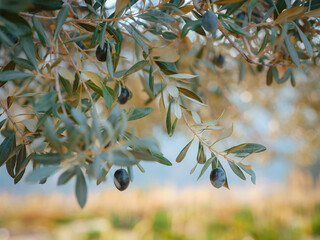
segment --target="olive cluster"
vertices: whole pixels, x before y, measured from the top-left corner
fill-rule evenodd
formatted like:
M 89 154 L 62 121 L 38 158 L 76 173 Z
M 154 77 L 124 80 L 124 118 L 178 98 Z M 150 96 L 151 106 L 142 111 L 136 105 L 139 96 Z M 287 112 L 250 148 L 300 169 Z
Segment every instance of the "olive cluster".
M 109 48 L 109 51 L 112 55 L 112 48 L 111 44 L 105 42 L 103 48 L 100 47 L 100 44 L 96 49 L 96 56 L 97 60 L 101 62 L 105 62 L 107 59 L 107 55 L 108 53 L 107 48 Z M 121 87 L 121 89 L 120 93 L 118 97 L 118 100 L 119 104 L 125 104 L 128 100 L 131 95 L 130 91 L 125 87 Z

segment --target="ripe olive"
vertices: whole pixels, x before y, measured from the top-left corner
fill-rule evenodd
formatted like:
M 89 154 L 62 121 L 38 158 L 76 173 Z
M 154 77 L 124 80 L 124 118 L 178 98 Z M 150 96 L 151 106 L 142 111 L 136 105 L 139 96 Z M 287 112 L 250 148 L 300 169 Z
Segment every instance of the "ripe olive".
M 129 183 L 129 176 L 126 170 L 124 169 L 118 169 L 114 174 L 114 183 L 117 189 L 121 191 L 123 191 L 128 187 Z
M 217 58 L 216 59 L 216 65 L 219 67 L 223 67 L 225 60 L 224 56 L 220 54 L 219 54 Z
M 130 94 L 129 90 L 127 88 L 123 88 L 122 86 L 120 94 L 118 97 L 118 101 L 120 104 L 124 104 L 128 101 Z
M 102 49 L 99 44 L 96 50 L 96 57 L 99 61 L 103 62 L 106 61 L 107 55 L 107 48 L 109 44 L 109 46 L 110 52 L 112 52 L 112 48 L 110 44 L 106 43 L 105 42 L 103 49 Z
M 213 169 L 210 174 L 210 179 L 211 183 L 214 187 L 218 188 L 222 187 L 225 183 L 226 179 L 226 176 L 224 170 L 222 168 L 218 167 L 218 168 Z
M 213 12 L 209 11 L 208 11 L 203 15 L 202 20 L 202 27 L 207 31 L 212 33 L 216 31 L 218 27 L 218 21 L 217 17 Z
M 241 27 L 243 26 L 243 21 L 245 20 L 245 16 L 246 16 L 244 12 L 241 12 L 237 14 L 236 17 L 236 18 L 240 20 L 241 21 L 236 21 L 236 24 Z

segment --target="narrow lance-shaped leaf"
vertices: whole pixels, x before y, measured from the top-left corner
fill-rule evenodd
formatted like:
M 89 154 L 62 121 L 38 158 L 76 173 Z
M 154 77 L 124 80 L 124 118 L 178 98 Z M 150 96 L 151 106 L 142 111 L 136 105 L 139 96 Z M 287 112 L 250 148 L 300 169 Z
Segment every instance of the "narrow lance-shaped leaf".
M 35 74 L 21 71 L 11 70 L 6 70 L 8 71 L 4 71 L 0 72 L 0 82 L 4 82 L 13 80 L 17 79 L 33 77 L 34 75 Z
M 228 160 L 228 162 L 232 171 L 240 178 L 243 180 L 246 180 L 246 178 L 242 171 L 241 170 L 236 164 L 231 161 Z
M 68 15 L 69 11 L 69 6 L 68 4 L 64 6 L 59 12 L 57 16 L 56 25 L 56 27 L 54 31 L 54 41 L 56 41 L 59 33 Z
M 285 43 L 288 50 L 290 56 L 292 60 L 297 66 L 298 67 L 299 67 L 300 61 L 297 53 L 288 35 L 286 33 L 285 38 Z
M 143 50 L 145 52 L 148 54 L 149 52 L 149 48 L 145 41 L 141 38 L 133 28 L 132 25 L 122 24 L 129 33 L 135 40 L 138 44 Z
M 33 25 L 38 35 L 38 37 L 40 41 L 43 45 L 43 46 L 47 46 L 46 45 L 48 41 L 48 39 L 45 31 L 40 21 L 34 16 L 32 18 Z
M 144 66 L 148 64 L 150 62 L 146 60 L 141 60 L 143 61 L 140 61 L 133 65 L 130 69 L 126 71 L 123 77 L 124 78 L 144 68 Z
M 244 171 L 251 176 L 251 182 L 254 184 L 256 184 L 256 177 L 255 172 L 251 169 L 249 169 L 241 165 L 238 166 Z
M 34 45 L 32 36 L 31 35 L 29 36 L 25 36 L 21 37 L 20 43 L 21 41 L 21 45 L 27 57 L 30 61 L 36 70 L 38 68 L 37 59 L 35 51 L 35 45 Z
M 112 106 L 114 99 L 113 95 L 115 95 L 114 91 L 109 87 L 102 83 L 101 82 L 103 93 L 103 95 L 107 108 L 110 108 Z
M 211 165 L 214 160 L 215 160 L 216 156 L 213 156 L 211 157 L 206 161 L 201 170 L 199 177 L 197 178 L 197 182 L 205 172 L 210 165 Z
M 300 37 L 302 41 L 305 46 L 306 50 L 311 57 L 313 56 L 313 49 L 309 41 L 305 35 L 297 25 L 296 26 L 296 27 L 298 31 Z
M 112 58 L 112 54 L 109 47 L 107 47 L 107 56 L 106 63 L 108 71 L 111 77 L 115 76 L 114 75 L 114 70 Z M 109 46 L 109 43 L 108 44 Z
M 81 208 L 82 208 L 85 206 L 87 199 L 87 186 L 85 178 L 81 169 L 79 168 L 81 167 L 77 167 L 76 174 L 76 182 L 75 191 L 77 200 Z
M 167 132 L 169 136 L 171 132 L 171 106 L 172 102 L 170 100 L 168 110 L 167 112 L 166 123 Z
M 131 114 L 128 119 L 128 121 L 136 120 L 144 117 L 150 114 L 154 109 L 152 108 L 135 108 Z
M 192 139 L 181 151 L 177 157 L 176 159 L 176 163 L 177 161 L 178 163 L 182 161 L 185 157 L 194 139 Z
M 184 88 L 178 87 L 179 92 L 188 97 L 197 101 L 198 102 L 203 103 L 203 102 L 200 97 L 193 92 L 189 90 Z
M 1 144 L 0 147 L 0 166 L 5 163 L 10 152 L 10 150 L 13 144 L 14 144 L 15 138 L 15 133 L 12 133 L 12 134 L 5 138 Z
M 75 176 L 76 172 L 74 168 L 67 170 L 60 175 L 58 179 L 58 185 L 62 185 L 66 183 L 74 176 Z
M 61 167 L 59 166 L 43 166 L 45 167 L 41 167 L 34 170 L 32 172 L 28 174 L 26 178 L 26 182 L 35 183 L 37 183 L 42 180 L 47 178 L 55 173 Z

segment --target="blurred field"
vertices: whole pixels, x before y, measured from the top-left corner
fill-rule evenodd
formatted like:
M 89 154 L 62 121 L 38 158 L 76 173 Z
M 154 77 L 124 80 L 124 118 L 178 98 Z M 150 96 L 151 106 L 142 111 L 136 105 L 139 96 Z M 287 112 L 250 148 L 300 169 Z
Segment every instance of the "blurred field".
M 0 239 L 28 239 L 32 240 L 45 239 L 57 239 L 61 240 L 74 239 L 80 240 L 85 239 L 126 239 L 130 240 L 151 239 L 184 239 L 188 240 L 209 239 L 241 239 L 245 240 L 258 239 L 275 240 L 320 239 L 320 200 L 319 181 L 314 181 L 309 173 L 300 170 L 292 172 L 288 182 L 280 186 L 254 186 L 247 188 L 235 188 L 230 191 L 225 189 L 218 190 L 208 186 L 178 190 L 170 187 L 158 187 L 146 190 L 140 190 L 132 187 L 127 191 L 121 193 L 112 188 L 105 191 L 91 194 L 85 209 L 81 210 L 76 204 L 73 194 L 67 195 L 58 194 L 46 195 L 31 195 L 20 197 L 2 193 L 0 203 Z

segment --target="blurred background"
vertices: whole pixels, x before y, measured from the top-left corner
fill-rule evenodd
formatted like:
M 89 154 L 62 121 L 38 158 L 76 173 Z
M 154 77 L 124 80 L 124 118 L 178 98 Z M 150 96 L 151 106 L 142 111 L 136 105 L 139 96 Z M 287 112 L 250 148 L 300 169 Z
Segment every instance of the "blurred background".
M 246 76 L 240 81 L 238 76 L 239 72 L 234 70 L 235 65 L 231 50 L 229 56 L 225 54 L 225 63 L 223 67 L 215 70 L 214 74 L 206 72 L 200 73 L 200 79 L 210 78 L 202 83 L 205 97 L 210 109 L 205 108 L 199 113 L 209 120 L 225 111 L 221 119 L 221 125 L 227 128 L 233 124 L 234 130 L 232 137 L 218 144 L 216 148 L 221 151 L 229 147 L 246 142 L 257 142 L 267 147 L 267 151 L 248 158 L 245 163 L 251 164 L 257 175 L 257 182 L 254 186 L 248 177 L 246 182 L 236 177 L 222 158 L 221 161 L 227 172 L 230 189 L 215 189 L 209 182 L 209 171 L 197 182 L 201 168 L 199 166 L 191 176 L 190 171 L 196 164 L 197 142 L 193 143 L 184 161 L 178 164 L 174 161 L 180 151 L 193 136 L 186 129 L 182 121 L 178 121 L 178 128 L 171 138 L 165 133 L 164 122 L 165 116 L 155 113 L 144 119 L 137 128 L 141 128 L 141 135 L 150 135 L 157 139 L 165 156 L 173 162 L 173 167 L 152 163 L 142 163 L 146 173 L 140 172 L 138 168 L 134 167 L 134 180 L 126 191 L 120 192 L 113 186 L 113 174 L 116 168 L 112 168 L 106 181 L 98 186 L 93 181 L 89 183 L 89 196 L 87 204 L 84 209 L 80 209 L 74 195 L 74 179 L 67 185 L 57 187 L 57 175 L 48 179 L 45 185 L 31 185 L 22 181 L 15 186 L 4 168 L 0 168 L 0 239 L 79 239 L 182 239 L 241 239 L 245 240 L 258 239 L 289 239 L 320 239 L 320 180 L 319 176 L 320 156 L 319 126 L 320 120 L 319 70 L 315 68 L 305 69 L 306 74 L 299 70 L 295 71 L 296 87 L 292 87 L 289 82 L 269 86 L 265 85 L 266 69 L 257 71 L 254 66 L 245 66 Z M 129 82 L 129 87 L 133 93 L 141 90 L 142 86 Z M 141 102 L 142 95 L 134 94 L 131 104 Z M 211 133 L 213 138 L 220 134 Z

